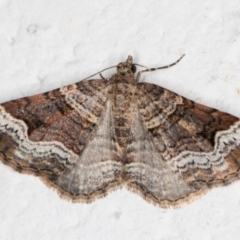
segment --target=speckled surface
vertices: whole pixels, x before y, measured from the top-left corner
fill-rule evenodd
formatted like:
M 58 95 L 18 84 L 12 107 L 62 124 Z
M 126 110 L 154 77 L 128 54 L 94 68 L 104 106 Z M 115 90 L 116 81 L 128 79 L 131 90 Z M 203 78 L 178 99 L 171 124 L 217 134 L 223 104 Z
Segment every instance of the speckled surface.
M 160 85 L 191 99 L 240 117 L 240 54 L 239 50 L 240 38 L 240 8 L 239 1 L 213 1 L 205 0 L 196 2 L 188 0 L 176 1 L 140 1 L 114 2 L 109 0 L 97 1 L 65 1 L 27 0 L 19 1 L 0 0 L 0 83 L 1 89 L 0 102 L 47 91 L 68 84 L 78 81 L 104 68 L 114 65 L 126 59 L 129 54 L 133 55 L 135 62 L 152 67 L 164 65 L 173 62 L 185 52 L 186 56 L 181 63 L 171 69 L 145 74 L 141 80 Z M 214 189 L 195 201 L 178 209 L 162 209 L 150 204 L 137 195 L 124 189 L 111 193 L 105 198 L 96 201 L 91 204 L 76 204 L 60 199 L 54 191 L 48 188 L 36 177 L 19 174 L 6 166 L 0 164 L 1 183 L 0 188 L 0 239 L 158 239 L 238 239 L 240 232 L 240 181 L 227 187 Z M 111 76 L 112 71 L 103 73 L 105 77 Z

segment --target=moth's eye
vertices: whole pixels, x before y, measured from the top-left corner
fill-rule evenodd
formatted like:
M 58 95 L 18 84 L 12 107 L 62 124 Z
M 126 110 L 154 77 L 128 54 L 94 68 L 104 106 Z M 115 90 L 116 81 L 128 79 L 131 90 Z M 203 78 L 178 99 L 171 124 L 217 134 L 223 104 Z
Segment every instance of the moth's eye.
M 133 64 L 132 63 L 131 69 L 132 73 L 135 73 L 137 69 L 135 65 Z
M 119 71 L 121 68 L 122 67 L 118 65 L 117 67 L 117 71 Z

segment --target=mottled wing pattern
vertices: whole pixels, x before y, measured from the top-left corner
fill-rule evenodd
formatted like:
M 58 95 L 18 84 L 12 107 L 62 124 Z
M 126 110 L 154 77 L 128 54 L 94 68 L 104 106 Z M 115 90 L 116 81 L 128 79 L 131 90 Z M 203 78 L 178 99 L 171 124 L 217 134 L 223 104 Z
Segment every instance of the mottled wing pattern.
M 73 199 L 77 197 L 90 200 L 96 191 L 104 192 L 104 188 L 116 182 L 119 165 L 117 162 L 118 157 L 115 153 L 115 147 L 111 130 L 111 105 L 107 100 L 108 85 L 106 81 L 100 80 L 92 80 L 90 81 L 84 81 L 57 89 L 46 93 L 20 99 L 5 103 L 0 106 L 0 157 L 3 162 L 21 172 L 26 172 L 35 174 L 41 176 L 45 181 L 51 185 L 55 185 L 63 195 L 69 196 Z
M 213 186 L 227 184 L 239 177 L 240 161 L 240 121 L 235 117 L 223 112 L 201 105 L 163 88 L 149 83 L 138 83 L 141 73 L 170 67 L 177 64 L 183 57 L 168 66 L 141 70 L 135 79 L 136 67 L 131 56 L 124 62 L 118 64 L 116 73 L 109 79 L 83 81 L 42 94 L 12 101 L 0 105 L 0 160 L 18 171 L 30 173 L 40 176 L 47 184 L 56 188 L 61 195 L 72 200 L 89 202 L 98 197 L 104 196 L 110 190 L 124 184 L 130 189 L 139 193 L 146 199 L 159 205 L 165 207 L 178 204 L 191 199 Z
M 105 110 L 102 114 L 97 128 L 92 132 L 92 136 L 82 154 L 78 158 L 77 162 L 72 170 L 60 176 L 54 181 L 54 185 L 57 186 L 60 191 L 64 196 L 68 196 L 72 200 L 79 200 L 89 202 L 99 197 L 105 196 L 108 190 L 113 189 L 121 183 L 122 164 L 120 161 L 120 157 L 116 147 L 115 140 L 112 116 L 112 106 L 111 101 L 107 101 Z
M 125 171 L 126 178 L 128 186 L 131 190 L 136 191 L 146 199 L 161 205 L 163 207 L 173 204 L 177 200 L 182 199 L 189 195 L 196 190 L 185 182 L 179 173 L 173 172 L 171 168 L 162 155 L 155 147 L 152 141 L 151 136 L 148 132 L 147 128 L 144 125 L 144 121 L 138 108 L 137 107 L 133 118 L 131 135 L 127 149 Z
M 133 163 L 126 167 L 130 175 L 131 183 L 136 185 L 141 188 L 145 195 L 154 201 L 160 203 L 166 200 L 173 203 L 186 197 L 198 192 L 202 189 L 219 184 L 225 184 L 237 178 L 239 174 L 240 160 L 240 124 L 239 119 L 226 113 L 198 104 L 156 85 L 147 83 L 140 83 L 138 86 L 138 109 L 135 114 L 136 114 L 132 135 L 134 140 L 129 148 L 129 158 L 132 154 Z

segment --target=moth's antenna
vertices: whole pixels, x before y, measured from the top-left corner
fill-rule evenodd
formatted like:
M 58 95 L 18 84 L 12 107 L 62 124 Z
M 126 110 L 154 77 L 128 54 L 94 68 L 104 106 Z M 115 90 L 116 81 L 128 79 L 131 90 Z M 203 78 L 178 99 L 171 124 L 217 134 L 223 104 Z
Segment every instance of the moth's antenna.
M 178 60 L 171 64 L 164 66 L 156 68 L 146 68 L 145 70 L 139 71 L 136 79 L 137 81 L 135 82 L 139 82 L 140 77 L 142 73 L 146 72 L 150 72 L 158 70 L 163 69 L 169 68 L 175 65 L 179 62 L 181 61 L 181 60 L 185 55 L 184 53 Z
M 102 70 L 82 80 L 86 80 L 98 74 L 100 74 L 101 77 L 101 73 L 112 68 L 118 67 L 116 66 L 111 66 L 113 67 L 109 67 Z
M 146 67 L 146 66 L 134 63 L 133 64 L 133 65 L 145 68 L 147 69 L 149 67 Z

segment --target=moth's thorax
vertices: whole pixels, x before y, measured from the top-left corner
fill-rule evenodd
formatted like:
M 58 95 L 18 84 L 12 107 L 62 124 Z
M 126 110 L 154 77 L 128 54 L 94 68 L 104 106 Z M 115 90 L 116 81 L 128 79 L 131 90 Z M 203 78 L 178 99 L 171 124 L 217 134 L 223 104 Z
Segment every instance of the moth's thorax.
M 137 90 L 136 92 L 136 86 L 134 83 L 134 77 L 130 78 L 122 77 L 120 79 L 118 75 L 114 75 L 111 80 L 113 80 L 111 87 L 112 102 L 113 106 L 112 110 L 113 116 L 114 128 L 116 139 L 118 144 L 122 149 L 122 153 L 124 154 L 130 135 L 133 116 L 133 112 L 135 108 Z

